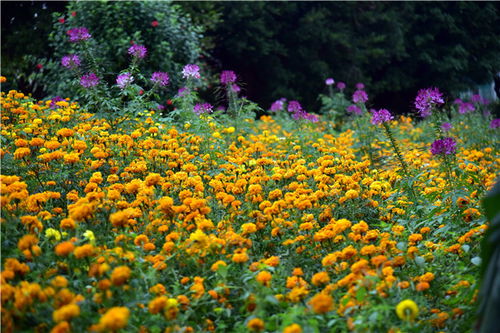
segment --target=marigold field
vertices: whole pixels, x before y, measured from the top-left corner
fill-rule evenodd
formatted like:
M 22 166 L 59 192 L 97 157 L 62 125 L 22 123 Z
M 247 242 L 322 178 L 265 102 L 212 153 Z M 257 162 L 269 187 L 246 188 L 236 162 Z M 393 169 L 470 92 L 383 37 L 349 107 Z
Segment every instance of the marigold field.
M 468 332 L 474 325 L 479 282 L 480 242 L 487 228 L 480 201 L 495 182 L 499 166 L 497 131 L 477 114 L 456 114 L 451 133 L 457 140 L 457 150 L 446 163 L 428 149 L 434 138 L 430 122 L 403 117 L 388 122 L 399 145 L 408 173 L 404 172 L 380 126 L 371 125 L 368 113 L 357 118 L 351 126 L 338 127 L 322 118 L 317 123 L 289 121 L 280 115 L 241 119 L 234 123 L 219 122 L 208 114 L 200 116 L 207 130 L 161 122 L 159 116 L 148 110 L 132 119 L 107 119 L 90 114 L 70 99 L 56 102 L 34 100 L 18 91 L 2 92 L 1 275 L 2 332 L 78 332 L 91 331 L 108 332 L 332 332 Z

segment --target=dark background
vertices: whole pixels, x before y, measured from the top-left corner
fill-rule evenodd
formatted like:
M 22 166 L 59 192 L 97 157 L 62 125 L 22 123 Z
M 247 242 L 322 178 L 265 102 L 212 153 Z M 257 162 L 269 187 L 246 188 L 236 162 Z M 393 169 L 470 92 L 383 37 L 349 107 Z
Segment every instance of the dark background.
M 236 72 L 243 87 L 243 94 L 266 109 L 275 100 L 282 97 L 299 100 L 308 111 L 314 112 L 319 109 L 318 93 L 325 93 L 324 81 L 328 76 L 348 84 L 347 93 L 351 94 L 357 81 L 365 83 L 371 107 L 385 107 L 394 112 L 403 113 L 412 111 L 412 102 L 418 90 L 431 86 L 437 86 L 450 98 L 465 90 L 475 90 L 478 85 L 493 81 L 494 74 L 500 72 L 500 6 L 498 2 L 178 2 L 184 12 L 205 29 L 203 43 L 204 60 L 215 73 L 226 68 Z M 52 52 L 46 41 L 53 24 L 51 12 L 64 12 L 66 2 L 2 2 L 2 74 L 13 68 L 29 73 L 38 69 L 22 61 L 22 56 L 28 54 L 38 57 L 50 57 Z M 37 97 L 44 97 L 49 93 L 25 79 L 27 75 L 18 75 L 17 88 L 32 93 Z

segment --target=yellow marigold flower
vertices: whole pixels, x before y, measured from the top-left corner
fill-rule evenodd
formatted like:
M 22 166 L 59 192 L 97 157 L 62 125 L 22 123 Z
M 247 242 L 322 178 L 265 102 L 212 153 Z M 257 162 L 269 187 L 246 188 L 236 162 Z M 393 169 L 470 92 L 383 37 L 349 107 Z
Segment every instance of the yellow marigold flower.
M 91 244 L 94 244 L 95 242 L 95 237 L 94 233 L 90 230 L 86 230 L 83 235 Z
M 57 241 L 61 240 L 61 233 L 58 231 L 52 228 L 47 228 L 45 232 L 45 237 L 49 239 L 52 238 L 53 238 Z
M 235 253 L 232 257 L 232 261 L 236 263 L 243 263 L 248 261 L 249 259 L 248 255 L 247 255 L 246 251 L 242 251 Z
M 257 274 L 256 279 L 258 282 L 265 286 L 269 286 L 270 282 L 272 278 L 272 274 L 266 271 L 262 271 Z
M 127 326 L 130 314 L 130 310 L 125 307 L 113 307 L 106 312 L 99 320 L 99 325 L 103 331 L 109 330 L 110 331 L 116 331 L 123 328 Z
M 359 195 L 358 191 L 354 190 L 350 189 L 352 190 L 348 190 L 345 194 L 344 197 L 348 198 L 349 199 L 354 199 L 359 197 Z
M 296 324 L 292 324 L 284 328 L 283 333 L 302 333 L 302 329 L 300 325 Z
M 71 319 L 80 315 L 80 307 L 76 304 L 72 303 L 72 304 L 65 305 L 61 307 L 53 312 L 53 320 L 58 323 L 58 322 L 71 320 Z
M 319 293 L 310 299 L 309 304 L 311 305 L 314 312 L 319 314 L 323 314 L 332 310 L 333 308 L 333 299 L 330 295 L 322 294 L 324 293 Z
M 255 224 L 253 223 L 246 223 L 242 225 L 242 230 L 244 235 L 252 233 L 255 233 L 257 230 L 257 228 Z
M 248 329 L 254 332 L 259 332 L 263 330 L 265 326 L 263 320 L 262 320 L 259 318 L 252 318 L 247 324 Z
M 419 313 L 419 309 L 416 303 L 409 299 L 408 299 L 401 301 L 396 307 L 396 313 L 398 317 L 402 320 L 407 321 L 412 321 L 417 317 Z
M 125 284 L 130 277 L 131 271 L 129 267 L 127 266 L 119 266 L 114 269 L 111 275 L 111 280 L 113 284 L 113 285 L 118 286 Z

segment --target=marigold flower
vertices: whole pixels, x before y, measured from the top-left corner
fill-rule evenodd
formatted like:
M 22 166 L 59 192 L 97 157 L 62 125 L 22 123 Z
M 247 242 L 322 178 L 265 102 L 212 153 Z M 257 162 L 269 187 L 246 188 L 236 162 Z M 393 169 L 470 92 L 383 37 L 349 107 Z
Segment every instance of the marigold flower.
M 269 286 L 270 282 L 272 278 L 272 274 L 266 271 L 262 271 L 257 274 L 256 279 L 258 282 L 265 286 Z
M 263 330 L 265 326 L 264 321 L 259 318 L 252 318 L 247 324 L 248 329 L 254 332 L 259 332 Z
M 125 307 L 113 307 L 106 312 L 99 320 L 99 326 L 104 330 L 116 331 L 123 328 L 127 326 L 130 314 L 130 310 Z
M 130 278 L 131 270 L 128 266 L 118 266 L 112 271 L 111 278 L 112 283 L 116 286 L 120 286 L 126 283 L 129 278 Z
M 311 305 L 314 312 L 319 314 L 323 314 L 328 312 L 332 310 L 333 308 L 333 298 L 330 296 L 322 293 L 318 293 L 310 299 L 309 304 Z
M 73 254 L 74 252 L 75 257 L 78 259 L 91 256 L 94 254 L 94 247 L 90 244 L 85 244 L 81 246 L 75 248 Z
M 417 317 L 419 313 L 419 309 L 417 305 L 414 301 L 408 299 L 401 301 L 396 307 L 396 313 L 400 319 L 404 320 L 405 321 L 412 321 Z
M 68 321 L 75 317 L 79 316 L 80 314 L 80 308 L 77 304 L 71 303 L 73 304 L 64 305 L 58 309 L 53 312 L 53 319 L 55 322 Z

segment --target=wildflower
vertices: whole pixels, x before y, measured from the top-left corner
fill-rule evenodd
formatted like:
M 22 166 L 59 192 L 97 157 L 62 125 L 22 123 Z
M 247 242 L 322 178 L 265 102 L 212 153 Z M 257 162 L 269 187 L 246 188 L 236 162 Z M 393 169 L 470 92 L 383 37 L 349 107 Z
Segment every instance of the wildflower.
M 99 326 L 103 328 L 103 330 L 116 331 L 123 328 L 127 326 L 130 314 L 130 310 L 125 307 L 113 307 L 108 310 L 99 320 Z
M 83 75 L 80 80 L 80 85 L 84 87 L 85 88 L 90 88 L 95 86 L 98 85 L 100 80 L 98 76 L 97 78 L 97 75 L 93 73 L 88 73 L 90 74 Z
M 238 85 L 234 84 L 231 85 L 231 90 L 236 93 L 240 92 L 241 90 L 241 89 Z
M 272 274 L 266 271 L 262 271 L 257 274 L 256 279 L 258 282 L 265 286 L 269 286 L 269 284 L 272 278 Z
M 421 89 L 418 93 L 415 102 L 415 106 L 418 111 L 422 117 L 426 117 L 431 115 L 431 111 L 434 106 L 444 104 L 444 99 L 443 101 L 442 95 L 437 88 L 430 88 L 426 89 Z
M 381 109 L 377 111 L 375 110 L 371 110 L 372 114 L 372 116 L 371 123 L 375 125 L 379 125 L 383 123 L 391 121 L 394 118 L 388 110 L 384 109 Z
M 402 320 L 407 321 L 412 321 L 417 317 L 419 313 L 419 309 L 416 303 L 409 299 L 408 299 L 401 301 L 396 307 L 396 313 L 398 317 Z
M 164 72 L 154 72 L 151 77 L 151 81 L 163 87 L 168 85 L 169 83 L 169 77 L 168 73 Z
M 78 55 L 74 54 L 64 56 L 61 60 L 61 63 L 63 67 L 65 67 L 69 69 L 74 69 L 80 66 L 81 64 L 81 62 Z
M 280 111 L 283 109 L 284 105 L 284 102 L 287 100 L 284 98 L 280 98 L 282 99 L 277 100 L 271 105 L 270 110 L 271 111 L 275 112 Z
M 213 111 L 213 107 L 211 104 L 207 103 L 204 103 L 200 104 L 196 104 L 193 109 L 193 112 L 199 116 L 200 115 L 204 113 L 212 113 Z
M 129 54 L 136 58 L 141 59 L 145 58 L 145 57 L 147 53 L 147 49 L 145 46 L 141 45 L 133 44 L 128 50 L 128 54 Z
M 358 106 L 354 104 L 349 106 L 346 109 L 347 112 L 359 115 L 363 114 L 362 113 L 362 109 Z
M 128 85 L 134 81 L 134 79 L 130 73 L 126 72 L 119 75 L 118 76 L 116 80 L 117 85 L 122 89 L 123 89 Z
M 226 85 L 235 82 L 237 78 L 236 74 L 232 71 L 228 70 L 224 70 L 223 72 L 222 70 L 220 77 L 220 81 L 221 83 Z
M 263 330 L 264 328 L 264 322 L 259 318 L 252 318 L 247 324 L 248 329 L 252 330 L 250 331 L 258 332 Z
M 200 77 L 199 69 L 200 71 L 200 69 L 198 65 L 194 64 L 187 64 L 189 65 L 185 65 L 182 72 L 184 78 L 188 79 L 189 78 L 194 78 L 199 79 Z
M 343 82 L 338 82 L 337 84 L 337 88 L 341 91 L 342 91 L 346 88 L 346 84 Z
M 434 155 L 447 155 L 454 154 L 456 151 L 456 142 L 453 138 L 449 137 L 444 137 L 446 138 L 436 140 L 432 143 L 431 148 L 431 153 Z
M 441 129 L 446 132 L 450 130 L 451 130 L 452 126 L 452 124 L 448 122 L 444 122 L 443 124 L 442 122 Z
M 363 90 L 365 87 L 366 86 L 362 83 L 357 83 L 355 86 L 357 90 Z
M 118 286 L 125 284 L 130 277 L 131 271 L 129 267 L 127 266 L 119 266 L 114 269 L 111 275 L 111 280 L 113 284 L 113 285 Z
M 309 302 L 310 306 L 311 305 L 314 312 L 319 314 L 323 314 L 328 312 L 332 310 L 333 308 L 333 300 L 331 296 L 321 293 L 320 293 L 313 296 Z
M 67 321 L 71 319 L 80 315 L 80 307 L 76 304 L 72 303 L 72 304 L 63 305 L 63 306 L 53 312 L 53 320 L 56 322 Z
M 352 96 L 352 99 L 354 103 L 364 103 L 368 100 L 368 96 L 366 92 L 363 90 L 356 90 Z
M 301 333 L 303 332 L 301 326 L 297 324 L 292 324 L 284 328 L 283 333 Z
M 87 40 L 91 38 L 91 36 L 89 33 L 87 28 L 83 27 L 78 27 L 80 28 L 74 28 L 67 31 L 67 35 L 69 36 L 70 40 L 70 42 L 78 42 Z
M 328 78 L 325 80 L 325 84 L 329 86 L 333 85 L 335 82 L 333 78 Z
M 497 119 L 493 119 L 490 123 L 490 126 L 489 127 L 493 129 L 499 128 L 500 126 L 500 118 L 495 118 Z
M 61 256 L 67 256 L 74 251 L 75 247 L 72 242 L 67 241 L 59 244 L 55 247 L 55 251 L 56 255 Z

